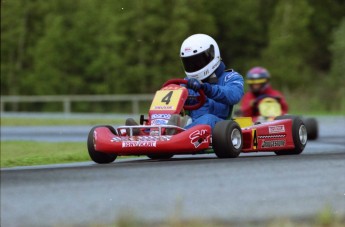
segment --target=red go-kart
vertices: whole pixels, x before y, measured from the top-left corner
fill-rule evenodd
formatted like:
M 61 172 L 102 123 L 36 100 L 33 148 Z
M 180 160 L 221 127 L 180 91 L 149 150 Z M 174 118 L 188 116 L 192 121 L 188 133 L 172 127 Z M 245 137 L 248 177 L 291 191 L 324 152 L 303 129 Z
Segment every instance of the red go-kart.
M 229 120 L 225 120 L 217 123 L 212 132 L 210 125 L 197 125 L 187 130 L 178 126 L 167 124 L 172 114 L 178 114 L 183 115 L 185 110 L 192 110 L 200 108 L 204 103 L 206 98 L 202 90 L 198 91 L 200 95 L 195 105 L 187 105 L 188 91 L 184 85 L 188 81 L 181 79 L 174 79 L 166 82 L 161 89 L 156 92 L 146 120 L 143 115 L 140 118 L 140 125 L 124 126 L 120 126 L 115 128 L 109 125 L 93 127 L 89 133 L 87 143 L 89 155 L 93 161 L 100 164 L 113 162 L 118 156 L 145 155 L 152 159 L 169 159 L 175 155 L 188 154 L 196 154 L 215 153 L 218 158 L 236 158 L 240 153 L 257 152 L 274 152 L 278 155 L 283 155 L 300 154 L 304 149 L 307 143 L 307 133 L 306 128 L 303 122 L 299 117 L 290 115 L 280 116 L 276 119 L 272 121 L 258 124 L 252 122 L 251 118 L 241 117 Z M 175 133 L 171 135 L 168 133 L 168 129 L 174 129 Z
M 264 122 L 271 121 L 277 119 L 277 117 L 282 116 L 278 118 L 279 119 L 285 118 L 283 114 L 282 107 L 280 102 L 280 98 L 278 97 L 267 95 L 262 95 L 255 100 L 253 104 L 253 112 L 257 112 L 259 116 L 255 117 L 251 117 L 253 118 L 253 122 Z M 301 117 L 301 118 L 304 123 L 306 127 L 307 131 L 308 140 L 316 140 L 318 137 L 319 132 L 318 127 L 318 123 L 316 119 L 315 118 L 311 118 Z M 240 111 L 237 115 L 241 115 Z

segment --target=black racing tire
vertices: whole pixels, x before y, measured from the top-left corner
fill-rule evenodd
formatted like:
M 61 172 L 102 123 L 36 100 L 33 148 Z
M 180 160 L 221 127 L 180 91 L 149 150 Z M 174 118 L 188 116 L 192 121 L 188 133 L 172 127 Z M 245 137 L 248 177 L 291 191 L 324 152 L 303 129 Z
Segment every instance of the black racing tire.
M 316 140 L 318 137 L 318 123 L 316 119 L 314 118 L 305 118 L 304 121 L 306 128 L 307 128 L 308 140 Z
M 243 137 L 241 129 L 239 125 L 235 121 L 229 120 L 224 120 L 226 121 L 221 121 L 216 124 L 213 130 L 212 137 L 212 145 L 215 153 L 218 158 L 234 158 L 238 157 L 242 150 L 243 144 Z
M 275 151 L 276 156 L 277 155 L 297 155 L 302 153 L 307 143 L 307 130 L 305 125 L 301 118 L 297 116 L 291 115 L 283 115 L 275 118 L 275 120 L 292 119 L 292 134 L 293 140 L 295 147 L 294 149 L 286 150 Z
M 172 158 L 174 155 L 172 154 L 150 154 L 146 156 L 153 160 L 168 159 Z
M 105 164 L 112 163 L 117 157 L 117 155 L 115 154 L 105 153 L 95 150 L 94 143 L 94 132 L 96 128 L 103 127 L 107 127 L 110 131 L 116 135 L 116 132 L 113 127 L 108 125 L 103 125 L 105 126 L 96 126 L 91 129 L 88 135 L 87 144 L 87 146 L 90 158 L 95 162 L 99 164 Z

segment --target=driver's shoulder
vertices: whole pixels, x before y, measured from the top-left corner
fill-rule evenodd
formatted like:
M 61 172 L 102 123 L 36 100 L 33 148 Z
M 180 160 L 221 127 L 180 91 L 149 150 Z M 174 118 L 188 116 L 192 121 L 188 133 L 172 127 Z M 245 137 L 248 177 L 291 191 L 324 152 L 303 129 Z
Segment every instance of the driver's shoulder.
M 227 69 L 223 72 L 234 72 L 234 69 Z
M 243 86 L 244 80 L 243 82 L 243 77 L 237 72 L 232 69 L 227 69 L 229 70 L 225 70 L 222 75 L 220 79 L 221 79 L 224 84 L 233 83 L 231 82 L 241 83 Z

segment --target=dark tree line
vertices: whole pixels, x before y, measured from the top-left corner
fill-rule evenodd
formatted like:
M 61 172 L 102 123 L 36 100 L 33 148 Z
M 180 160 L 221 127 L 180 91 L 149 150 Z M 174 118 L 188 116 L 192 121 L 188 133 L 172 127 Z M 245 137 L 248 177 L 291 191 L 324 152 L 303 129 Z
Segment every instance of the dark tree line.
M 312 99 L 307 101 L 315 104 L 316 108 L 343 110 L 345 92 L 343 86 L 345 67 L 345 2 L 341 0 L 191 0 L 100 0 L 61 0 L 57 1 L 37 0 L 1 0 L 1 95 L 93 94 L 153 93 L 166 79 L 184 76 L 179 56 L 179 48 L 184 39 L 193 33 L 206 33 L 212 36 L 219 42 L 222 57 L 227 66 L 235 69 L 244 75 L 251 66 L 260 65 L 268 68 L 272 75 L 272 83 L 294 98 L 296 94 L 308 94 Z

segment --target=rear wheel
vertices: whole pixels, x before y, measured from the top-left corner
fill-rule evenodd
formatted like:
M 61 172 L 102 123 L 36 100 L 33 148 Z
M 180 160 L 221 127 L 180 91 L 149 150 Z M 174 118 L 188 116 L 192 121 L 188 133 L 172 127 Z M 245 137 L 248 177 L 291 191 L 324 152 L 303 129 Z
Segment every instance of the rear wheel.
M 307 131 L 308 139 L 311 140 L 316 140 L 318 137 L 318 123 L 316 119 L 314 118 L 308 118 L 304 119 L 304 121 L 305 125 L 307 129 Z
M 169 159 L 173 157 L 173 154 L 150 154 L 146 156 L 149 157 L 149 158 L 154 160 L 165 159 Z
M 92 160 L 97 163 L 101 164 L 105 164 L 113 162 L 117 157 L 117 155 L 115 154 L 104 153 L 96 150 L 94 144 L 94 132 L 96 128 L 102 127 L 106 127 L 116 135 L 116 133 L 113 127 L 106 125 L 104 126 L 96 126 L 91 129 L 88 135 L 87 144 L 89 155 Z
M 292 135 L 295 148 L 290 150 L 283 150 L 274 152 L 278 155 L 296 155 L 302 153 L 307 143 L 307 129 L 303 121 L 299 117 L 290 115 L 282 115 L 284 116 L 279 116 L 275 118 L 276 120 L 291 119 L 292 121 Z
M 241 152 L 243 144 L 243 140 L 242 133 L 240 126 L 234 121 L 230 120 L 226 120 L 224 121 L 218 122 L 213 130 L 212 140 L 212 144 L 215 154 L 220 158 L 234 158 L 238 157 Z

